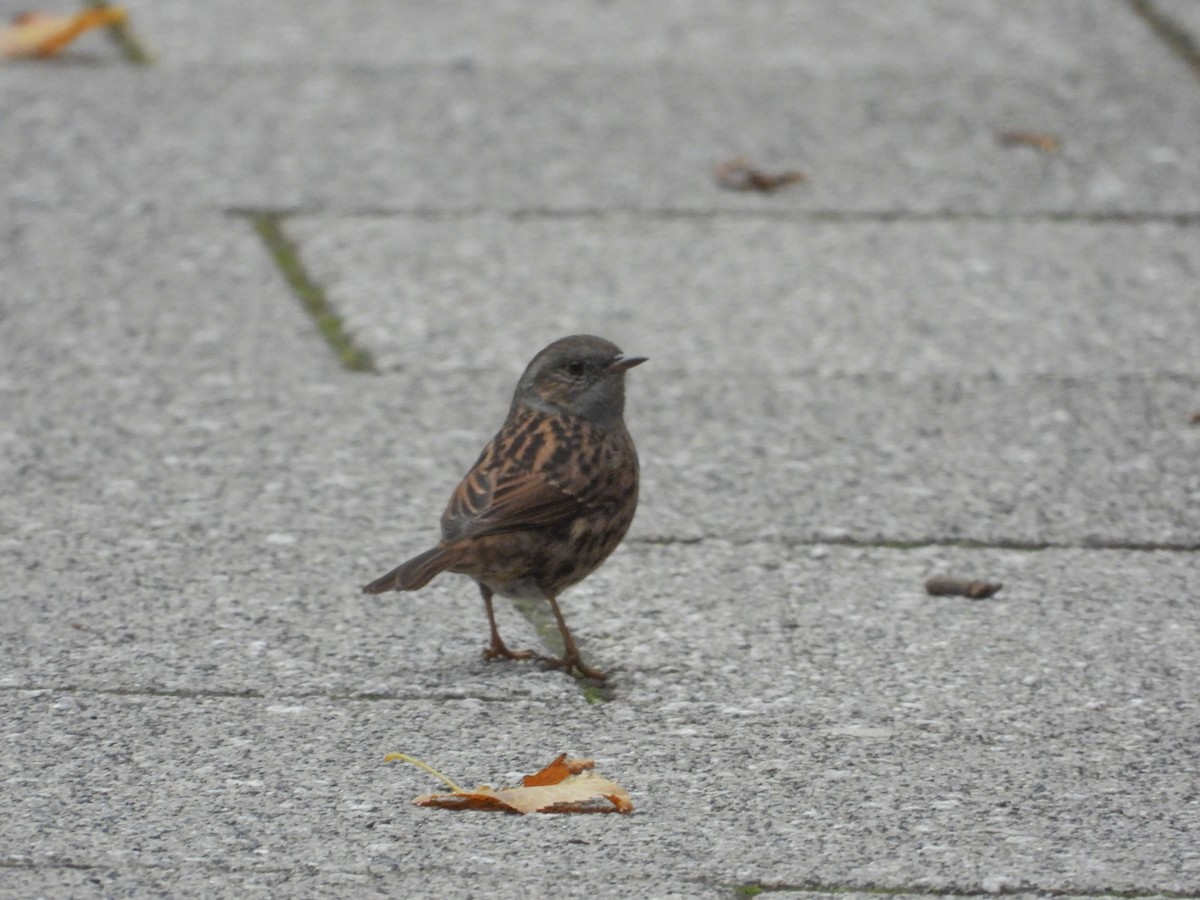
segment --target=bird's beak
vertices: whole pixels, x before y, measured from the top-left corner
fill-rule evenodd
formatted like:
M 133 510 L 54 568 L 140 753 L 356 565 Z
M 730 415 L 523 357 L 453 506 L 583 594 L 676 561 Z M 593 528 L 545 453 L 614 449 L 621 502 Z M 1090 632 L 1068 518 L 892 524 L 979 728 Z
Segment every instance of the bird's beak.
M 630 356 L 619 356 L 608 365 L 605 370 L 606 373 L 620 373 L 647 361 L 648 357 Z

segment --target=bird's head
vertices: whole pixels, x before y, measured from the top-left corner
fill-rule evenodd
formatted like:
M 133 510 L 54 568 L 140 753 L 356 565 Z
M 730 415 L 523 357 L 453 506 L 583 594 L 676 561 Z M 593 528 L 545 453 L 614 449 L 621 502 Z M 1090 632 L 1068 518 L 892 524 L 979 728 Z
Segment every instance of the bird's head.
M 514 396 L 513 407 L 526 406 L 557 414 L 576 415 L 603 425 L 621 421 L 624 409 L 624 377 L 627 370 L 646 361 L 645 357 L 627 356 L 613 343 L 598 337 L 587 335 L 574 335 L 557 340 L 539 352 L 529 364 L 519 382 Z

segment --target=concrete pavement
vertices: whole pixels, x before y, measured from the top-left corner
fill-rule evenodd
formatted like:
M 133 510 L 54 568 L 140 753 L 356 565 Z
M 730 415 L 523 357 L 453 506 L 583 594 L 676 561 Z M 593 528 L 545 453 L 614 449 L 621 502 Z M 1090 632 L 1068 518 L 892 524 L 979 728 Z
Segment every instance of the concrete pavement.
M 0 733 L 0 896 L 748 896 L 763 890 L 798 895 L 1200 896 L 1200 429 L 1188 423 L 1200 406 L 1200 154 L 1199 20 L 1184 0 L 591 3 L 192 3 L 134 0 L 129 22 L 155 62 L 134 66 L 105 35 L 88 35 L 58 60 L 1 66 L 0 218 Z M 548 340 L 577 330 L 599 333 L 652 360 L 630 376 L 628 420 L 644 460 L 643 502 L 627 544 L 563 603 L 587 659 L 616 671 L 603 702 L 560 673 L 481 661 L 487 626 L 472 584 L 446 576 L 418 595 L 363 597 L 357 587 L 431 541 L 445 497 L 499 422 L 520 368 Z M 437 785 L 416 769 L 381 762 L 391 750 L 418 755 L 461 782 L 501 782 L 565 752 L 590 757 L 633 794 L 633 817 L 509 817 L 413 809 L 408 801 Z M 711 166 L 743 153 L 765 168 L 802 168 L 809 180 L 768 197 L 718 190 Z M 345 370 L 285 276 L 300 273 L 376 371 Z M 923 580 L 944 572 L 1005 582 L 989 601 L 927 597 Z M 535 645 L 545 620 L 503 605 L 501 626 L 514 645 Z M 1057 135 L 1057 154 L 997 140 L 1008 129 Z M 292 255 L 265 244 L 254 222 L 276 224 Z

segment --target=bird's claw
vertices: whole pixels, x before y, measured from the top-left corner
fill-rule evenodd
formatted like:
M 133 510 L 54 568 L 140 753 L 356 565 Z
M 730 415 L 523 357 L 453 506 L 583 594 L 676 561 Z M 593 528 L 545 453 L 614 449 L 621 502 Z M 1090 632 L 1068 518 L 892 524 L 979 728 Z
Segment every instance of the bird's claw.
M 538 656 L 539 662 L 547 669 L 561 669 L 569 675 L 574 671 L 583 677 L 602 683 L 606 681 L 608 673 L 590 667 L 584 664 L 578 654 L 565 656 L 561 658 L 542 656 Z
M 537 655 L 531 650 L 514 651 L 509 649 L 504 643 L 494 644 L 484 649 L 482 653 L 485 660 L 492 660 L 500 658 L 514 660 L 521 660 L 533 658 Z

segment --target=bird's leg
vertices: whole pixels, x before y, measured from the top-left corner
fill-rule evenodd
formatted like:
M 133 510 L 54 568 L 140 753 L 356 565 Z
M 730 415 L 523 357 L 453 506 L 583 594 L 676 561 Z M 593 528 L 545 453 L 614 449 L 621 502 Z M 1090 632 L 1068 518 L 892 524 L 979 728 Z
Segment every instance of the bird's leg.
M 517 660 L 530 658 L 535 655 L 532 651 L 513 651 L 509 649 L 500 637 L 495 619 L 493 605 L 493 591 L 485 585 L 479 584 L 489 622 L 490 632 L 490 646 L 482 652 L 485 659 L 505 658 Z
M 542 662 L 547 666 L 553 668 L 561 668 L 569 674 L 573 668 L 584 677 L 603 682 L 607 679 L 607 673 L 586 666 L 582 661 L 581 656 L 564 618 L 554 595 L 548 591 L 544 591 L 545 595 L 550 605 L 557 622 L 564 645 L 564 656 L 560 659 L 541 657 Z

